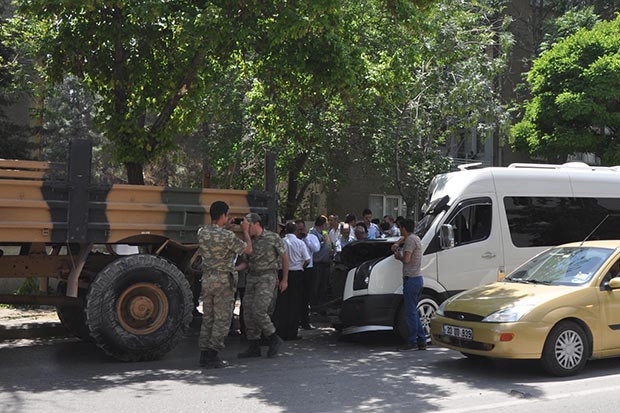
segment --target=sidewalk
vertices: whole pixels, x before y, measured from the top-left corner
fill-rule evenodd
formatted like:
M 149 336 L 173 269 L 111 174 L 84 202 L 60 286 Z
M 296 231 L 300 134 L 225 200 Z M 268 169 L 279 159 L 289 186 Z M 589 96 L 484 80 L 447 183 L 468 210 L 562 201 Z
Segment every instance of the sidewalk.
M 13 340 L 70 336 L 70 334 L 62 325 L 56 313 L 55 307 L 51 306 L 40 306 L 36 308 L 0 306 L 0 342 Z M 318 327 L 331 327 L 331 323 L 325 315 L 320 315 L 313 312 L 310 316 L 310 322 Z M 200 318 L 195 318 L 190 326 L 190 331 L 198 332 L 200 327 Z M 238 307 L 235 311 L 235 316 L 238 317 Z
M 68 336 L 68 333 L 61 323 L 56 314 L 55 308 L 50 306 L 41 306 L 37 308 L 16 307 L 0 306 L 0 341 L 33 338 L 56 337 Z

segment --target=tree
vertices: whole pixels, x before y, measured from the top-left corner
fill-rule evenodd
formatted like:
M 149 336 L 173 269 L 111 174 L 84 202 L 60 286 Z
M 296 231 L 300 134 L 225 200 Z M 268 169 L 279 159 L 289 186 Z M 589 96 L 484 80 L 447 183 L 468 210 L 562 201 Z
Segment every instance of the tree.
M 232 22 L 227 15 L 227 11 L 214 2 L 164 2 L 157 0 L 102 2 L 96 0 L 86 0 L 78 2 L 51 2 L 44 0 L 29 0 L 20 3 L 14 22 L 31 42 L 39 46 L 39 60 L 50 80 L 57 83 L 62 82 L 66 76 L 71 75 L 83 81 L 87 88 L 99 98 L 96 102 L 98 127 L 113 144 L 114 159 L 125 164 L 129 183 L 144 183 L 143 167 L 175 146 L 175 135 L 194 129 L 201 117 L 196 108 L 207 85 L 204 73 L 209 71 L 209 57 L 227 55 L 234 42 Z M 44 30 L 33 31 L 34 22 L 40 24 Z
M 523 119 L 511 128 L 511 143 L 515 149 L 528 151 L 531 155 L 556 162 L 564 162 L 568 154 L 576 152 L 590 152 L 600 157 L 605 164 L 620 162 L 620 148 L 617 135 L 620 125 L 620 107 L 616 91 L 620 86 L 620 16 L 613 21 L 597 23 L 591 30 L 583 29 L 556 44 L 534 61 L 533 66 L 526 79 L 531 89 L 532 98 L 526 102 Z
M 385 39 L 383 48 L 371 55 L 372 76 L 366 90 L 371 91 L 359 111 L 369 116 L 363 123 L 363 133 L 368 137 L 367 156 L 374 161 L 372 166 L 382 174 L 387 190 L 397 190 L 406 202 L 411 213 L 423 202 L 429 182 L 436 173 L 445 172 L 450 166 L 450 160 L 436 151 L 450 138 L 474 131 L 480 137 L 503 131 L 510 119 L 500 99 L 497 78 L 505 68 L 507 56 L 511 43 L 511 36 L 506 32 L 508 20 L 502 18 L 503 2 L 492 1 L 471 3 L 440 1 L 431 9 L 417 35 L 413 34 L 408 27 L 388 28 L 383 25 L 375 25 Z
M 378 39 L 372 39 L 372 44 L 366 44 L 363 31 L 381 18 L 385 24 L 396 25 L 414 21 L 424 15 L 413 2 L 387 2 L 381 1 L 361 2 L 338 2 L 326 1 L 296 1 L 278 4 L 271 10 L 264 9 L 248 21 L 255 23 L 243 30 L 248 33 L 247 48 L 236 59 L 230 61 L 232 71 L 224 72 L 223 79 L 229 79 L 233 72 L 240 76 L 237 81 L 227 84 L 229 93 L 218 94 L 219 103 L 210 99 L 205 111 L 208 115 L 208 143 L 206 147 L 212 167 L 215 162 L 229 169 L 234 167 L 237 180 L 242 179 L 246 185 L 262 173 L 264 153 L 270 151 L 277 154 L 281 181 L 286 185 L 282 213 L 285 218 L 295 217 L 311 185 L 322 184 L 331 188 L 342 175 L 342 169 L 348 165 L 349 156 L 346 149 L 354 146 L 356 134 L 352 132 L 351 112 L 364 92 L 363 88 L 369 69 L 362 55 L 370 48 L 384 47 Z M 221 156 L 232 149 L 235 156 Z M 229 139 L 211 139 L 226 135 Z
M 6 109 L 18 101 L 19 91 L 16 82 L 18 72 L 17 51 L 6 42 L 0 42 L 0 134 L 3 138 L 0 141 L 0 158 L 17 159 L 26 159 L 29 146 L 26 142 L 26 138 L 28 131 L 27 125 L 18 125 L 7 117 Z M 0 39 L 10 35 L 6 30 L 6 20 L 4 16 L 9 13 L 6 1 L 0 0 Z
M 551 48 L 557 42 L 573 34 L 582 28 L 591 29 L 596 23 L 600 21 L 599 17 L 594 11 L 594 7 L 587 7 L 583 9 L 572 9 L 567 11 L 562 15 L 550 21 L 547 25 L 547 30 L 543 37 L 543 41 L 540 45 L 540 50 L 545 51 Z

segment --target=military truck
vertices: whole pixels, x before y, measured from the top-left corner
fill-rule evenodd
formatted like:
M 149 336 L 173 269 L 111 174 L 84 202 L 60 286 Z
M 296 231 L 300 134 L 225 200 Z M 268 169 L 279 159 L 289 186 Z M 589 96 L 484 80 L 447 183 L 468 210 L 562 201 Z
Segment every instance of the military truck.
M 242 218 L 248 211 L 261 214 L 269 229 L 276 227 L 275 168 L 267 167 L 265 191 L 206 189 L 184 189 L 154 186 L 96 183 L 91 181 L 91 143 L 87 140 L 76 140 L 72 143 L 67 164 L 17 160 L 0 160 L 0 277 L 30 278 L 39 280 L 39 291 L 30 295 L 0 294 L 0 303 L 54 305 L 61 321 L 72 333 L 85 340 L 94 340 L 108 355 L 123 361 L 155 360 L 172 349 L 189 327 L 196 304 L 191 285 L 199 276 L 197 230 L 200 225 L 210 222 L 209 207 L 213 201 L 222 200 L 229 204 L 231 218 Z M 126 256 L 123 251 L 132 251 Z

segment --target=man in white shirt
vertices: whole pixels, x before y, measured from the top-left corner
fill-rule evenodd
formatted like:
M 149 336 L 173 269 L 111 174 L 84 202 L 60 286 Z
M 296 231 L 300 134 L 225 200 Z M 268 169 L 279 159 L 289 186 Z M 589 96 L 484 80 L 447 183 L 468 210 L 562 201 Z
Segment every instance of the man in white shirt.
M 312 255 L 320 250 L 320 243 L 317 237 L 313 234 L 308 232 L 304 221 L 302 220 L 295 221 L 297 229 L 296 235 L 307 247 L 311 257 L 310 262 L 305 269 L 303 278 L 302 299 L 300 314 L 300 326 L 305 330 L 310 330 L 314 328 L 309 321 L 309 304 L 315 277 L 314 266 Z
M 285 291 L 280 293 L 277 299 L 274 317 L 275 321 L 277 334 L 284 340 L 294 340 L 299 339 L 298 332 L 302 299 L 304 271 L 307 266 L 310 262 L 311 256 L 307 247 L 295 234 L 297 230 L 296 224 L 292 222 L 288 222 L 285 226 L 284 242 L 288 251 L 289 262 L 288 281 L 288 287 Z
M 329 229 L 328 233 L 331 243 L 331 244 L 335 246 L 340 236 L 341 222 L 340 224 L 338 215 L 330 215 L 328 219 Z
M 334 262 L 340 262 L 340 254 L 345 246 L 356 239 L 353 233 L 352 229 L 350 225 L 346 223 L 342 223 L 340 230 L 340 235 L 337 241 L 336 246 L 336 253 L 334 257 Z

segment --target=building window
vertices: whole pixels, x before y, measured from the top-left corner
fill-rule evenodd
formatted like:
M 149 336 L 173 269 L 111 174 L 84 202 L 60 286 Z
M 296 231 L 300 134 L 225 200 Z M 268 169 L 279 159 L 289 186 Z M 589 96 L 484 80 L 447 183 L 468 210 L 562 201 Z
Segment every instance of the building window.
M 373 218 L 382 218 L 386 215 L 391 215 L 395 218 L 398 216 L 404 216 L 406 212 L 406 206 L 401 196 L 391 195 L 385 195 L 371 194 L 369 197 L 369 207 L 373 213 Z

